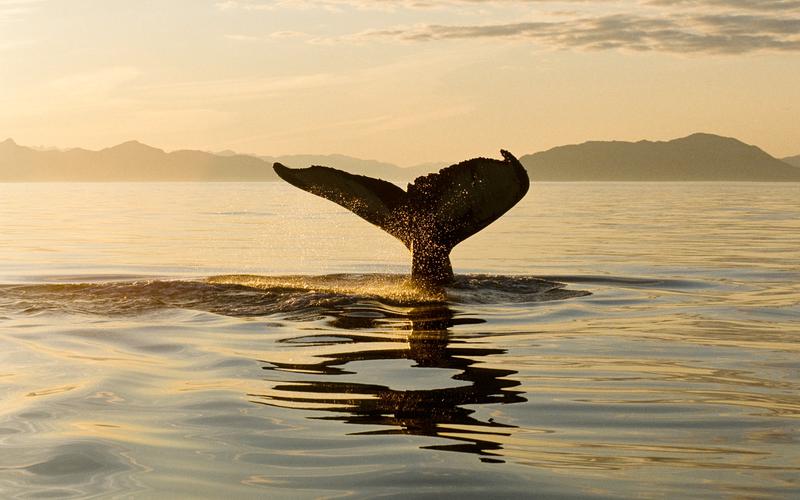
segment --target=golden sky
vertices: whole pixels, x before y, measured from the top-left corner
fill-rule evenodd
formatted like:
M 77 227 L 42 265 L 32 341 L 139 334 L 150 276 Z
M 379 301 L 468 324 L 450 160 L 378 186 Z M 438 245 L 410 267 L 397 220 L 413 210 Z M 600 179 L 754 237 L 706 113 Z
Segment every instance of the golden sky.
M 606 1 L 489 0 L 220 0 L 0 0 L 0 138 L 13 137 L 19 144 L 98 149 L 133 139 L 169 150 L 185 148 L 266 154 L 339 153 L 408 165 L 426 161 L 455 161 L 476 155 L 495 156 L 502 146 L 520 155 L 563 144 L 595 140 L 669 139 L 700 131 L 736 137 L 778 156 L 800 154 L 800 0 L 672 0 Z

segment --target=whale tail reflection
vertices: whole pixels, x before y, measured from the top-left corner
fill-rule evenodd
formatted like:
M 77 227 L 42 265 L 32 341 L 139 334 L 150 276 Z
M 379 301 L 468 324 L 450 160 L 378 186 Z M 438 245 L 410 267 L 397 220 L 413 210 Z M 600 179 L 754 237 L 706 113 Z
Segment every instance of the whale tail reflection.
M 339 204 L 400 240 L 412 252 L 412 278 L 421 284 L 440 285 L 453 281 L 453 272 L 449 257 L 451 250 L 459 243 L 483 229 L 504 214 L 526 195 L 530 183 L 526 170 L 511 153 L 501 150 L 503 160 L 480 158 L 471 159 L 419 178 L 409 185 L 406 191 L 389 182 L 322 166 L 293 169 L 276 162 L 273 169 L 282 179 L 299 188 Z
M 444 305 L 410 309 L 406 314 L 397 314 L 393 317 L 376 318 L 374 314 L 361 314 L 357 311 L 350 311 L 348 316 L 334 318 L 332 322 L 340 328 L 346 325 L 351 331 L 396 325 L 402 319 L 411 330 L 410 336 L 394 336 L 357 332 L 344 335 L 337 333 L 335 342 L 330 335 L 313 335 L 290 341 L 321 345 L 343 347 L 335 353 L 315 356 L 309 363 L 268 361 L 265 370 L 311 376 L 307 378 L 278 382 L 264 394 L 250 394 L 254 402 L 274 406 L 325 412 L 329 414 L 313 418 L 338 421 L 365 426 L 386 426 L 384 429 L 353 432 L 358 435 L 381 435 L 404 434 L 434 437 L 445 437 L 457 443 L 430 445 L 422 448 L 479 454 L 484 461 L 500 461 L 497 456 L 502 454 L 502 436 L 508 436 L 512 425 L 496 422 L 491 418 L 479 418 L 475 406 L 525 402 L 522 391 L 513 389 L 521 384 L 510 378 L 516 371 L 482 366 L 473 358 L 505 354 L 503 349 L 476 348 L 450 338 L 449 328 L 458 324 L 483 322 L 481 320 L 454 317 L 454 312 Z M 350 379 L 356 376 L 357 362 L 380 362 L 390 360 L 411 360 L 414 368 L 436 368 L 456 371 L 451 378 L 454 382 L 443 388 L 402 390 L 378 383 L 332 380 L 343 375 Z M 313 375 L 325 375 L 328 380 L 314 380 Z

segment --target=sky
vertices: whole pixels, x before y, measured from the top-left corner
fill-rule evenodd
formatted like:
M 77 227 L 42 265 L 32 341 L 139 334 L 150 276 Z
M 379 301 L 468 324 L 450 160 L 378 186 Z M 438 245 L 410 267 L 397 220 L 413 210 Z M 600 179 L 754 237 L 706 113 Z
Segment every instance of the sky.
M 0 0 L 0 140 L 8 136 L 25 145 L 99 149 L 134 139 L 165 149 L 231 150 L 264 155 L 338 153 L 408 165 L 430 161 L 458 161 L 475 156 L 497 156 L 501 147 L 519 155 L 586 140 L 667 140 L 700 131 L 735 137 L 779 157 L 800 153 L 800 0 L 631 0 L 627 1 L 469 0 L 127 0 Z

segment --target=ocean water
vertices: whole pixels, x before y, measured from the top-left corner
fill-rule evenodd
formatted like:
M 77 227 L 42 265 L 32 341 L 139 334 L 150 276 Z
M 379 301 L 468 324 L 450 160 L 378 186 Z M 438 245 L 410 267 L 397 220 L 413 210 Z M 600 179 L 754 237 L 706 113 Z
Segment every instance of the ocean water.
M 455 248 L 452 261 L 459 280 L 443 295 L 426 295 L 407 284 L 409 257 L 400 243 L 338 206 L 280 183 L 162 183 L 154 184 L 0 184 L 0 498 L 308 498 L 417 497 L 502 498 L 792 498 L 800 496 L 800 184 L 693 183 L 534 183 L 526 199 L 492 226 Z

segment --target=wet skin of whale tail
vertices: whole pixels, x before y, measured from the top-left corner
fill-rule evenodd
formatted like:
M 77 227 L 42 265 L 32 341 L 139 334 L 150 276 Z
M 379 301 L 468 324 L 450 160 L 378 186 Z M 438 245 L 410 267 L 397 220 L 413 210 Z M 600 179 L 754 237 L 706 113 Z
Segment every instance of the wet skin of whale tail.
M 503 160 L 480 158 L 471 159 L 418 178 L 404 190 L 390 182 L 322 166 L 294 169 L 275 162 L 274 169 L 278 176 L 294 186 L 339 204 L 400 240 L 412 252 L 412 280 L 426 286 L 440 286 L 451 282 L 454 278 L 449 254 L 457 244 L 486 227 L 510 209 L 526 195 L 530 183 L 526 170 L 511 153 L 501 150 Z

